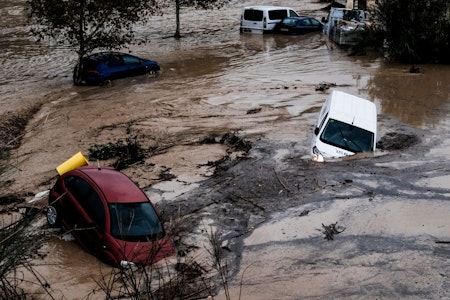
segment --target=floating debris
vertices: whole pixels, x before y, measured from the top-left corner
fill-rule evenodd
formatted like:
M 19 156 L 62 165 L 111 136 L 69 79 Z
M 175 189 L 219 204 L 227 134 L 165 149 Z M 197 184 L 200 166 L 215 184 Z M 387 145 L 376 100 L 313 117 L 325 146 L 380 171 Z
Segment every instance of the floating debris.
M 247 111 L 247 114 L 254 114 L 258 113 L 263 109 L 261 108 L 254 108 L 256 109 L 251 109 Z
M 346 229 L 344 228 L 338 229 L 337 222 L 326 226 L 322 223 L 322 226 L 324 229 L 323 233 L 325 234 L 325 239 L 330 240 L 334 240 L 334 235 L 342 232 Z
M 234 150 L 248 152 L 252 147 L 251 143 L 238 136 L 234 132 L 230 132 L 223 135 L 220 141 L 221 144 L 232 146 Z
M 310 210 L 306 210 L 302 211 L 299 215 L 300 217 L 307 216 L 309 214 Z
M 395 150 L 401 150 L 412 146 L 419 143 L 421 139 L 416 135 L 412 134 L 398 133 L 394 132 L 390 132 L 384 135 L 377 143 L 376 147 L 381 150 L 388 150 L 386 151 Z
M 318 91 L 324 91 L 330 88 L 331 87 L 337 86 L 336 85 L 336 83 L 321 82 L 321 83 L 316 86 L 315 90 Z
M 420 73 L 421 73 L 421 72 L 420 68 L 413 65 L 409 70 L 409 73 L 414 73 L 412 74 Z

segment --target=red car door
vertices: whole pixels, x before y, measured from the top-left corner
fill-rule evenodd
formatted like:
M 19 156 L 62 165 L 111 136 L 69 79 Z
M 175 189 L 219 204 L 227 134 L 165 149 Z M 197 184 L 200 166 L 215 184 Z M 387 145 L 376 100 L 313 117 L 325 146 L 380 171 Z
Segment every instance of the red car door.
M 101 199 L 92 186 L 85 180 L 76 176 L 66 179 L 66 184 L 68 191 L 66 195 L 67 199 L 62 199 L 63 214 L 64 218 L 62 222 L 66 222 L 69 230 L 72 234 L 79 242 L 85 248 L 90 252 L 97 255 L 102 248 L 103 244 L 102 238 L 105 225 L 104 217 L 105 213 Z

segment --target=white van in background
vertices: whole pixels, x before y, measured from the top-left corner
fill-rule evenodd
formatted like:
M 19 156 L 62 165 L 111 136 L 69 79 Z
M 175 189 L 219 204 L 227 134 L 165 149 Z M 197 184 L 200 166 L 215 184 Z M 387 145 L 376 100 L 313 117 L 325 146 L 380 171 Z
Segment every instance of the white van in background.
M 312 140 L 311 151 L 314 160 L 318 161 L 322 161 L 327 158 L 337 158 L 355 154 L 361 152 L 373 152 L 376 148 L 377 126 L 377 116 L 376 105 L 371 101 L 361 98 L 339 91 L 333 91 L 326 100 L 321 109 L 318 120 L 314 130 L 314 135 Z
M 287 7 L 275 6 L 250 6 L 244 8 L 241 16 L 240 33 L 245 33 L 245 32 L 262 34 L 263 33 L 268 33 L 272 31 L 277 23 L 281 22 L 283 18 L 290 17 L 297 17 L 300 15 L 291 8 Z

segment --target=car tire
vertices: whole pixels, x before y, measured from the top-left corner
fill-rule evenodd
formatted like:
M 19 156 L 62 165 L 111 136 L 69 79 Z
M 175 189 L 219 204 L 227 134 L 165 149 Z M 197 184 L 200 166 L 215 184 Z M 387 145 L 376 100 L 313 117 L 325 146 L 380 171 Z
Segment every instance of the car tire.
M 60 216 L 58 211 L 55 207 L 50 205 L 50 206 L 47 207 L 47 211 L 46 215 L 47 217 L 47 221 L 50 227 L 59 227 L 60 225 Z
M 146 74 L 148 77 L 155 78 L 159 76 L 159 71 L 155 70 L 149 70 Z
M 112 84 L 112 81 L 110 79 L 106 79 L 102 81 L 98 80 L 98 85 L 101 86 L 109 86 L 109 88 Z

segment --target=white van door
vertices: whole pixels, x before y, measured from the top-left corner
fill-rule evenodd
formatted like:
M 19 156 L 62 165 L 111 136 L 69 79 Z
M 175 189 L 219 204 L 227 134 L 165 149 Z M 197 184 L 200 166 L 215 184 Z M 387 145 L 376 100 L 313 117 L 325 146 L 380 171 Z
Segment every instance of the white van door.
M 272 31 L 277 23 L 278 23 L 283 19 L 288 16 L 293 17 L 298 15 L 294 10 L 288 7 L 270 6 L 253 6 L 249 7 L 245 7 L 243 12 L 241 15 L 241 23 L 240 32 L 242 33 L 246 32 L 259 33 L 263 33 Z
M 245 9 L 242 15 L 241 24 L 241 32 L 245 32 L 262 33 L 265 26 L 264 22 L 263 24 L 264 18 L 264 11 L 259 9 L 248 8 L 246 9 Z

